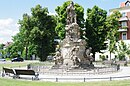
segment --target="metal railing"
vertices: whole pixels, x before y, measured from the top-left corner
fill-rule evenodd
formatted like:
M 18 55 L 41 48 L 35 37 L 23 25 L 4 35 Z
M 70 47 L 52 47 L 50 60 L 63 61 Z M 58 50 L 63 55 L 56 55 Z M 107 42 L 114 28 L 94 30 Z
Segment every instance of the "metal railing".
M 40 80 L 45 80 L 50 81 L 50 80 L 55 82 L 59 82 L 62 81 L 60 82 L 65 81 L 79 81 L 84 82 L 93 81 L 97 80 L 98 81 L 106 80 L 111 81 L 118 79 L 118 80 L 121 79 L 130 79 L 130 76 L 121 76 L 117 77 L 110 77 L 96 78 L 56 78 L 58 77 L 54 78 L 40 78 Z
M 97 68 L 90 70 L 86 70 L 88 69 L 84 70 L 79 70 L 81 69 L 77 70 L 72 70 L 74 69 L 70 70 L 72 69 L 68 70 L 63 68 L 64 69 L 60 68 L 62 69 L 50 69 L 49 67 L 39 66 L 31 66 L 30 69 L 35 70 L 33 71 L 40 73 L 38 74 L 42 74 L 57 75 L 92 75 L 90 74 L 94 75 L 99 74 L 104 74 L 113 73 L 118 71 L 116 67 L 103 67 Z
M 62 78 L 64 77 L 55 77 L 51 78 L 50 76 L 50 78 L 46 77 L 45 78 L 43 73 L 43 77 L 39 78 L 41 80 L 52 81 L 56 82 L 69 81 L 79 81 L 83 82 L 94 81 L 99 81 L 106 80 L 110 81 L 117 80 L 126 79 L 130 79 L 130 76 L 121 76 L 107 77 L 93 77 L 91 78 L 87 77 L 89 78 L 83 77 L 79 78 L 81 77 L 76 78 L 72 76 L 68 78 L 66 77 Z M 65 74 L 68 75 L 77 75 L 75 74 L 79 75 L 86 74 L 84 75 L 89 74 L 94 74 L 90 72 L 90 73 L 85 72 L 87 73 L 83 72 L 65 72 L 67 73 L 61 72 L 64 76 Z M 55 75 L 57 73 L 58 76 L 59 73 L 58 72 L 50 72 L 50 73 Z M 0 76 L 1 78 L 2 71 L 0 71 Z M 100 74 L 102 74 L 102 72 L 97 72 Z M 43 68 L 48 69 L 48 67 L 44 68 L 46 67 Z M 20 65 L 19 68 L 21 68 Z M 45 71 L 44 73 L 46 74 Z M 40 75 L 42 75 L 41 73 Z

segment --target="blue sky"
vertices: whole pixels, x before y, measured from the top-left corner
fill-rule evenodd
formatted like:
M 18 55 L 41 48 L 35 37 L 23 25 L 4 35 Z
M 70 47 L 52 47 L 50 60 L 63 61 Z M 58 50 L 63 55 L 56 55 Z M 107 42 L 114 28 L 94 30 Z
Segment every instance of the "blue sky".
M 62 3 L 68 0 L 1 0 L 0 3 L 0 43 L 6 43 L 7 41 L 11 41 L 11 36 L 16 35 L 14 34 L 18 33 L 18 27 L 17 23 L 19 19 L 21 19 L 23 14 L 26 13 L 30 14 L 30 10 L 31 8 L 37 6 L 35 5 L 39 4 L 43 7 L 48 7 L 48 9 L 51 14 L 55 13 L 55 8 L 58 6 L 64 4 Z M 108 13 L 109 11 L 109 9 L 116 8 L 118 8 L 121 2 L 127 1 L 125 0 L 72 0 L 76 3 L 80 4 L 84 9 L 86 14 L 86 12 L 87 8 L 91 8 L 95 5 L 96 5 L 105 10 L 107 10 Z

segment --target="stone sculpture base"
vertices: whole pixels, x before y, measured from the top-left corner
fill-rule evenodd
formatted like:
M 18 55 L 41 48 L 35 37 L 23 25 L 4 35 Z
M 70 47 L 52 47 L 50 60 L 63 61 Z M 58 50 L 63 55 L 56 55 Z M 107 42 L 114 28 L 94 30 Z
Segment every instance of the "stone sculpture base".
M 71 27 L 72 32 L 71 30 L 71 35 L 72 33 L 74 34 L 70 37 L 66 36 L 66 37 L 60 44 L 60 53 L 63 60 L 63 62 L 57 62 L 59 63 L 55 65 L 55 67 L 59 67 L 63 66 L 61 67 L 76 68 L 81 68 L 79 67 L 83 68 L 87 68 L 91 66 L 92 68 L 92 65 L 89 58 L 84 56 L 86 56 L 86 41 L 82 39 L 81 40 L 79 36 L 78 38 L 79 27 L 78 24 L 74 23 L 71 25 L 65 27 L 68 29 L 70 29 Z

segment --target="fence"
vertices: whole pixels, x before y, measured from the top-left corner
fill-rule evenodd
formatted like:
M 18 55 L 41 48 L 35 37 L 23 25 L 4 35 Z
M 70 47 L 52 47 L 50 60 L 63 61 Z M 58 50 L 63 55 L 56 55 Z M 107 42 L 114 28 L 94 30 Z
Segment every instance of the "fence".
M 118 77 L 111 77 L 97 78 L 56 78 L 58 77 L 54 78 L 41 78 L 39 79 L 50 81 L 60 82 L 61 81 L 77 81 L 77 80 L 82 82 L 95 81 L 109 80 L 110 81 L 114 80 L 118 79 L 116 80 L 125 79 L 130 79 L 130 76 L 120 76 Z
M 118 71 L 116 66 L 110 67 L 100 67 L 93 69 L 87 70 L 89 69 L 63 69 L 65 68 L 51 69 L 50 67 L 42 66 L 30 66 L 30 69 L 35 70 L 33 71 L 40 73 L 38 74 L 42 74 L 57 75 L 89 75 L 93 74 L 91 75 L 102 74 L 106 74 L 116 72 Z
M 46 71 L 45 73 L 44 71 L 45 74 L 44 73 L 42 78 L 41 76 L 40 80 L 53 81 L 57 82 L 68 81 L 75 81 L 73 82 L 78 81 L 85 82 L 92 81 L 96 81 L 109 80 L 110 81 L 115 80 L 126 79 L 130 79 L 130 76 L 124 76 L 110 77 L 101 77 L 93 78 L 95 77 L 91 78 L 83 78 L 85 77 L 80 78 L 76 78 L 72 76 L 68 78 L 69 77 L 63 77 L 65 78 L 61 77 L 56 77 L 56 76 L 53 78 L 50 77 L 50 78 L 44 76 L 44 75 L 46 75 Z M 81 72 L 76 72 L 72 71 L 74 72 L 64 72 L 66 73 L 62 72 L 61 72 L 64 76 L 64 74 L 69 75 L 69 74 L 72 75 L 76 75 L 77 74 L 78 75 L 83 74 L 87 75 L 85 74 L 94 74 L 90 72 L 84 72 L 86 71 L 83 72 L 79 71 Z M 56 72 L 48 72 L 48 73 L 56 75 L 55 74 L 57 73 L 57 75 L 60 73 Z M 102 74 L 102 69 L 101 71 L 100 69 L 101 72 L 97 72 L 101 74 Z M 48 69 L 48 67 L 43 67 L 46 69 Z M 21 68 L 20 65 L 19 68 Z M 1 71 L 0 71 L 1 73 L 3 72 Z M 96 72 L 93 73 L 96 74 Z M 105 68 L 104 70 L 106 70 Z M 41 74 L 39 74 L 41 75 L 43 74 Z

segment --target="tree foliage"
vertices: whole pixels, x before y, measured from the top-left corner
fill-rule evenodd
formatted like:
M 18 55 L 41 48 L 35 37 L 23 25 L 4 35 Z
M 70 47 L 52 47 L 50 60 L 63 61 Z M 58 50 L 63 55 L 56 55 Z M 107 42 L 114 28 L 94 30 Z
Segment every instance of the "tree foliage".
M 0 57 L 3 57 L 4 55 L 4 50 L 3 50 L 5 45 L 4 44 L 0 44 Z
M 117 56 L 118 54 L 117 58 L 118 56 L 119 60 L 126 60 L 126 57 L 130 55 L 130 45 L 126 44 L 122 41 L 118 42 L 118 47 L 116 48 L 117 50 L 116 49 L 117 52 Z
M 105 23 L 107 15 L 107 12 L 106 11 L 102 9 L 97 6 L 94 6 L 92 9 L 88 8 L 87 11 L 87 17 L 85 27 L 86 25 L 86 31 L 85 29 L 86 34 L 85 37 L 86 35 L 88 46 L 91 47 L 92 47 L 92 52 L 94 56 L 95 59 L 95 52 L 100 52 L 100 50 L 104 49 L 104 41 L 106 40 L 107 32 L 106 26 Z
M 37 53 L 40 58 L 41 61 L 45 61 L 47 57 L 49 54 L 50 53 L 54 51 L 55 49 L 53 45 L 54 45 L 55 29 L 56 24 L 55 17 L 50 15 L 49 14 L 48 10 L 47 8 L 43 8 L 39 5 L 35 6 L 37 7 L 31 9 L 32 13 L 31 12 L 32 16 L 32 19 L 34 23 L 33 29 L 31 30 L 31 34 L 30 34 L 32 41 L 36 46 L 37 44 Z
M 110 52 L 110 59 L 111 57 L 111 53 L 115 53 L 114 52 L 116 49 L 116 44 L 119 39 L 119 31 L 118 33 L 119 25 L 119 18 L 121 17 L 121 13 L 118 11 L 114 11 L 111 15 L 107 17 L 106 24 L 108 30 L 108 34 L 107 39 L 109 40 L 109 44 L 108 48 Z
M 10 54 L 9 58 L 14 58 L 20 56 L 18 54 L 18 50 L 20 50 L 20 49 L 16 44 L 12 44 L 6 48 L 5 51 L 5 52 Z
M 65 37 L 65 27 L 66 23 L 67 15 L 66 9 L 68 5 L 69 5 L 71 1 L 66 1 L 68 2 L 64 2 L 63 5 L 59 6 L 57 6 L 57 8 L 55 10 L 57 14 L 57 25 L 55 29 L 59 37 L 62 39 Z M 84 28 L 84 8 L 78 4 L 76 4 L 78 3 L 74 4 L 75 11 L 77 15 L 77 22 L 81 28 Z
M 0 51 L 2 48 L 3 50 L 5 45 L 4 44 L 0 44 Z
M 19 51 L 21 51 L 21 55 L 27 57 L 24 59 L 32 59 L 28 57 L 30 57 L 35 54 L 36 55 L 40 58 L 41 61 L 45 61 L 48 55 L 55 50 L 54 43 L 55 31 L 56 21 L 54 16 L 50 15 L 49 14 L 48 10 L 47 8 L 43 8 L 39 5 L 35 6 L 37 7 L 31 8 L 31 15 L 25 14 L 23 14 L 23 18 L 20 20 L 19 21 L 20 27 L 19 31 L 20 31 L 17 35 L 13 37 L 13 43 L 14 41 L 13 45 L 8 48 L 8 52 L 12 52 L 11 54 L 13 55 L 14 52 L 14 54 L 17 53 Z
M 30 16 L 27 14 L 23 14 L 23 19 L 21 20 L 19 20 L 20 27 L 20 31 L 19 35 L 21 36 L 18 36 L 22 38 L 17 39 L 21 42 L 22 42 L 21 45 L 25 46 L 24 47 L 24 49 L 23 49 L 25 53 L 25 59 L 28 59 L 29 53 L 28 55 L 29 51 L 28 49 L 30 45 L 32 45 L 31 35 L 29 34 L 31 34 L 31 30 L 32 30 L 34 25 L 34 21 L 32 20 L 32 16 Z M 17 43 L 19 44 L 21 43 L 19 43 Z

